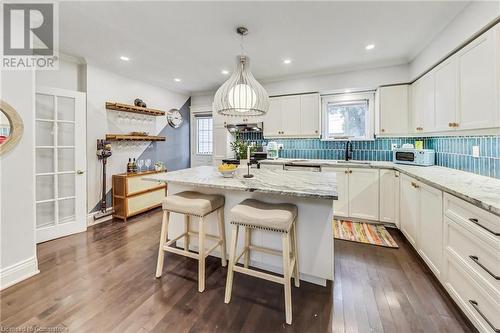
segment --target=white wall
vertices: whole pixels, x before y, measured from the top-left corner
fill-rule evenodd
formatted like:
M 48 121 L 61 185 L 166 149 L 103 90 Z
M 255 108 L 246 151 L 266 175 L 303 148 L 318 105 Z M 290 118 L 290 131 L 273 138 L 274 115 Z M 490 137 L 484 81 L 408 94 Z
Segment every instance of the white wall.
M 149 107 L 167 111 L 173 108 L 181 108 L 189 98 L 189 96 L 162 89 L 137 80 L 133 80 L 87 64 L 87 73 L 86 77 L 87 83 L 87 149 L 88 211 L 92 210 L 99 201 L 101 196 L 101 165 L 96 156 L 96 139 L 104 139 L 106 133 L 128 133 L 132 131 L 146 131 L 153 135 L 158 134 L 167 124 L 166 117 L 156 117 L 136 115 L 113 111 L 106 111 L 104 102 L 108 101 L 133 104 L 134 99 L 139 97 L 145 101 Z M 138 143 L 113 143 L 113 154 L 108 161 L 107 176 L 107 189 L 111 189 L 111 175 L 125 172 L 128 159 L 137 157 L 149 146 L 149 142 L 142 142 Z M 135 120 L 127 120 L 119 116 L 134 116 Z M 175 129 L 173 135 L 180 133 L 180 129 Z M 167 140 L 174 141 L 174 136 L 169 136 Z M 186 119 L 187 127 L 190 119 Z M 189 133 L 186 138 L 189 143 Z
M 58 70 L 48 71 L 42 70 L 36 72 L 36 87 L 44 86 L 65 89 L 75 91 L 85 92 L 86 87 L 85 84 L 85 75 L 86 65 L 79 63 L 77 59 L 72 59 L 67 56 L 62 55 L 60 58 Z
M 24 123 L 24 133 L 18 145 L 9 152 L 0 156 L 0 184 L 1 190 L 0 201 L 0 288 L 4 288 L 28 277 L 38 273 L 35 242 L 35 211 L 34 207 L 35 197 L 34 169 L 34 74 L 30 71 L 2 71 L 1 76 L 0 98 L 8 103 L 18 111 Z
M 445 57 L 452 51 L 488 24 L 496 19 L 500 16 L 500 1 L 473 1 L 459 14 L 455 18 L 452 22 L 427 45 L 410 63 L 409 70 L 410 80 L 414 79 L 426 71 Z

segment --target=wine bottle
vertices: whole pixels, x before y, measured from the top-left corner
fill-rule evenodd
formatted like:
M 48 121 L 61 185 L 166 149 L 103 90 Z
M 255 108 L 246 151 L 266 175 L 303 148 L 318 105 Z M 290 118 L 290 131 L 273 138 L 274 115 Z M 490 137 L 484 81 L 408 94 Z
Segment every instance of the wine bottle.
M 138 168 L 136 163 L 136 159 L 134 157 L 133 160 L 133 164 L 132 162 L 133 166 L 133 171 L 131 172 L 137 173 Z
M 132 165 L 131 158 L 128 159 L 127 168 L 127 173 L 131 173 L 132 171 Z

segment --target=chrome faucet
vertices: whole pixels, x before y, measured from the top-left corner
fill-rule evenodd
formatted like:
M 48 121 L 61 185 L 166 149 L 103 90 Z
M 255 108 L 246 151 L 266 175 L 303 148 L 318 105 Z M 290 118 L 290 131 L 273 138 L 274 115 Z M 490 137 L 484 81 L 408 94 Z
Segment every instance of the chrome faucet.
M 350 154 L 352 150 L 351 142 L 349 139 L 347 142 L 346 140 L 345 151 L 345 161 L 349 161 L 351 158 Z

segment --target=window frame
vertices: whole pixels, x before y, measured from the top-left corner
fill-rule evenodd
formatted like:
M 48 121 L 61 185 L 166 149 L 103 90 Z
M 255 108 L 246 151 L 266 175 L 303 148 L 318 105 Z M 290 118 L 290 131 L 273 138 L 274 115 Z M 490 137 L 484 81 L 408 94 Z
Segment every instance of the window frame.
M 214 152 L 214 143 L 213 139 L 214 131 L 214 122 L 213 115 L 210 113 L 198 113 L 194 115 L 195 131 L 194 136 L 195 136 L 194 140 L 195 148 L 195 155 L 198 156 L 208 157 L 213 156 Z M 212 139 L 212 146 L 211 153 L 200 153 L 199 148 L 199 122 L 197 122 L 201 119 L 211 119 L 212 121 L 212 127 L 211 131 Z
M 374 131 L 375 109 L 375 91 L 366 91 L 368 92 L 346 93 L 321 96 L 321 128 L 322 132 L 321 139 L 323 141 L 344 141 L 348 140 L 353 141 L 371 141 L 375 140 Z M 337 136 L 331 137 L 328 134 L 328 109 L 327 107 L 329 103 L 356 102 L 357 101 L 366 101 L 368 105 L 367 108 L 367 112 L 365 122 L 365 131 L 366 135 L 363 137 Z

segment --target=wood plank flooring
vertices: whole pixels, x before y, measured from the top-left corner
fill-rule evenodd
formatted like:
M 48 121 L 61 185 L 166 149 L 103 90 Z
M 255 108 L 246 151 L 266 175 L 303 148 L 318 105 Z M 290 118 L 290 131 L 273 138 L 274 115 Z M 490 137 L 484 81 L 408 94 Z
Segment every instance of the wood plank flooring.
M 391 232 L 400 246 L 399 250 L 341 241 L 335 241 L 336 280 L 333 286 L 321 287 L 302 281 L 300 288 L 292 288 L 293 312 L 293 325 L 285 325 L 283 286 L 235 273 L 232 302 L 228 305 L 223 303 L 226 269 L 220 266 L 220 260 L 208 257 L 206 288 L 204 293 L 197 292 L 197 264 L 194 260 L 167 253 L 162 279 L 154 279 L 161 214 L 159 210 L 136 217 L 125 223 L 118 221 L 108 222 L 92 227 L 86 232 L 37 245 L 40 274 L 0 292 L 0 321 L 2 328 L 31 326 L 60 327 L 61 331 L 78 332 L 274 332 L 279 331 L 302 332 L 472 332 L 456 308 L 431 278 L 430 274 L 397 231 Z

